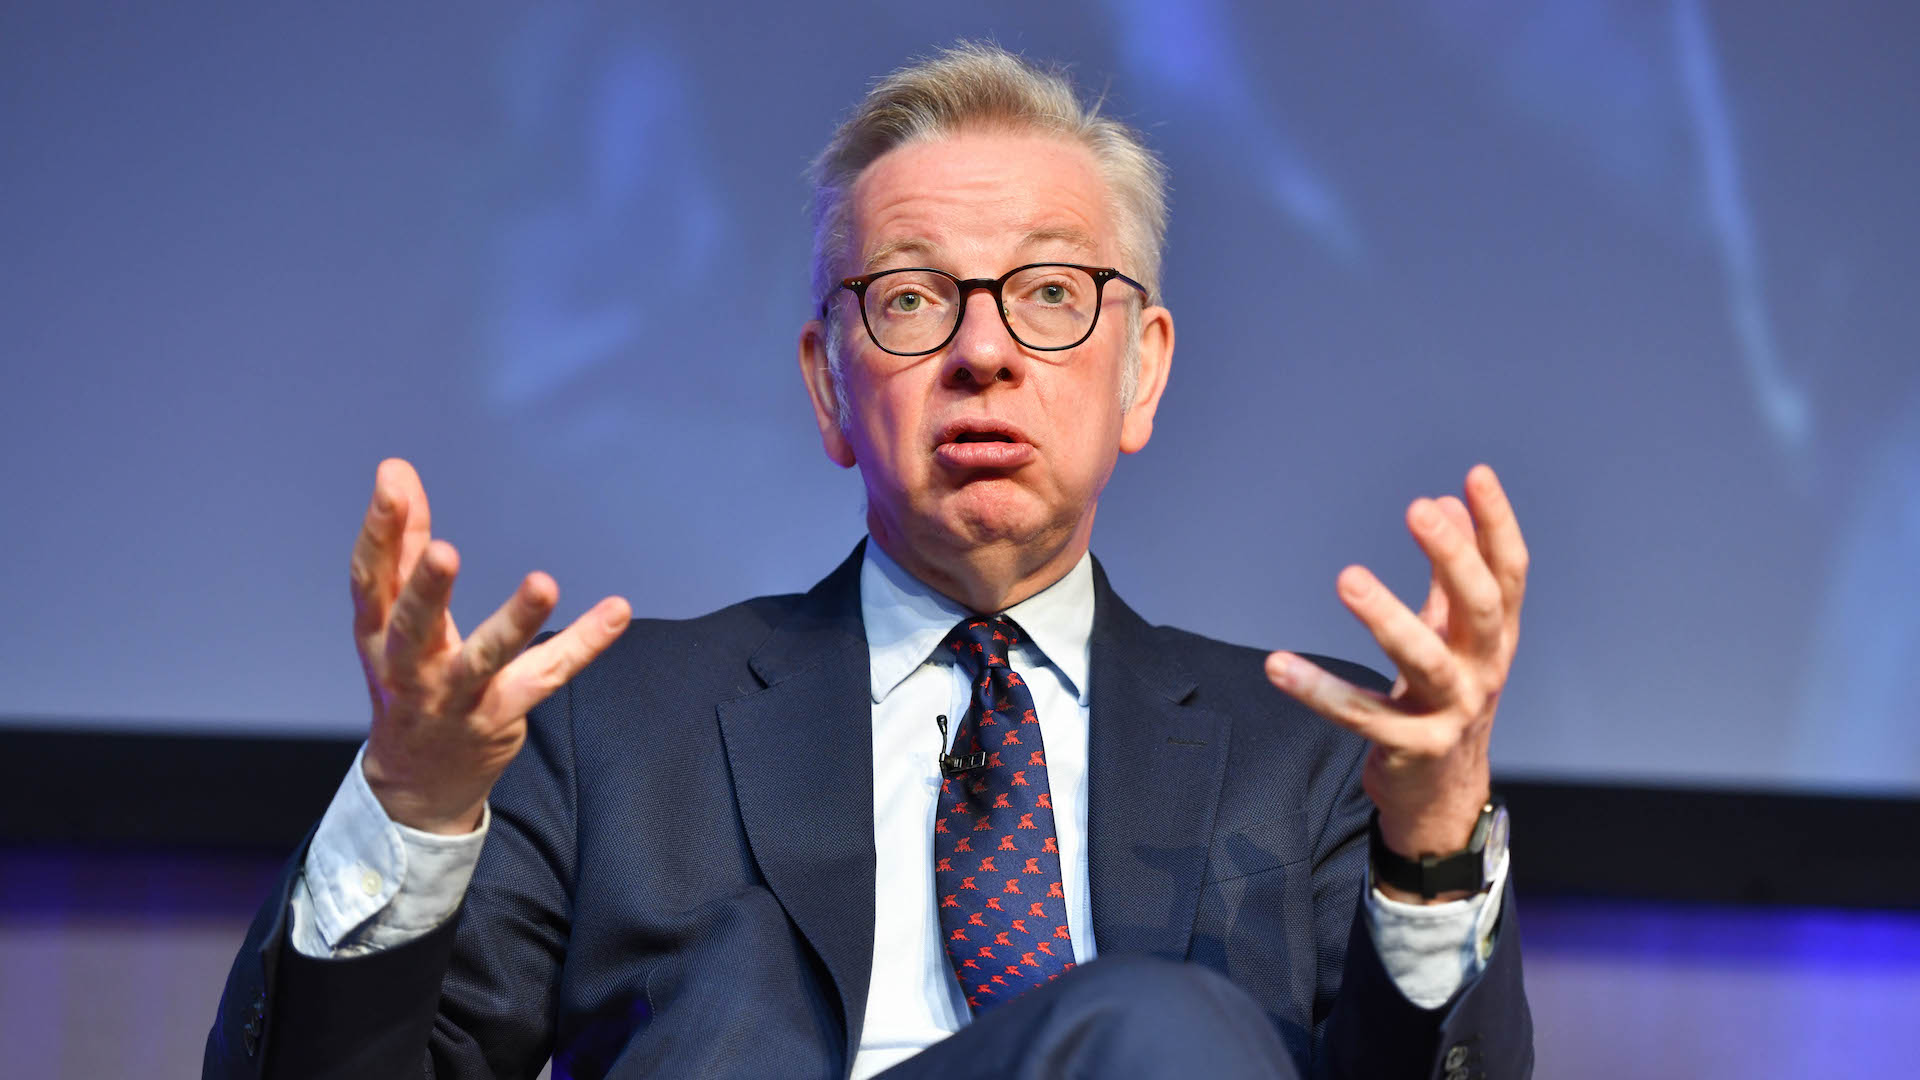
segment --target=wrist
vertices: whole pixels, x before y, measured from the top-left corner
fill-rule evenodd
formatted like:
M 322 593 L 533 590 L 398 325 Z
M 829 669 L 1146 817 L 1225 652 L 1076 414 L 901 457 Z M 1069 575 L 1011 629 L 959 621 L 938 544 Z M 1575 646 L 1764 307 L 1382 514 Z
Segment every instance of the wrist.
M 436 798 L 425 795 L 395 777 L 381 766 L 373 753 L 369 752 L 362 756 L 361 768 L 368 787 L 391 822 L 427 833 L 449 836 L 470 834 L 478 829 L 484 819 L 486 798 L 484 794 L 476 798 Z
M 1506 854 L 1509 836 L 1508 822 L 1503 800 L 1490 795 L 1480 808 L 1464 842 L 1449 847 L 1448 832 L 1434 833 L 1442 839 L 1431 841 L 1416 838 L 1406 851 L 1388 842 L 1383 831 L 1383 814 L 1376 809 L 1369 819 L 1369 844 L 1372 878 L 1383 896 L 1404 903 L 1424 904 L 1447 903 L 1487 890 Z
M 1400 815 L 1376 810 L 1376 826 L 1380 840 L 1394 853 L 1411 860 L 1430 855 L 1443 855 L 1461 850 L 1468 845 L 1487 798 L 1483 797 L 1462 806 L 1441 811 L 1429 811 L 1416 815 Z

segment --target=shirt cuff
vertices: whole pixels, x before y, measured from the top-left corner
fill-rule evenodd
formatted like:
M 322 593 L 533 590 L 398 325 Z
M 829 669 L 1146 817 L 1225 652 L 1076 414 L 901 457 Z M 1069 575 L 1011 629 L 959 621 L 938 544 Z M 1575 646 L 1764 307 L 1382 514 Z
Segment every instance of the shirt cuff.
M 1395 985 L 1410 1002 L 1423 1009 L 1437 1009 L 1453 997 L 1464 983 L 1480 974 L 1490 956 L 1511 856 L 1510 851 L 1501 857 L 1488 890 L 1468 898 L 1436 905 L 1406 903 L 1389 898 L 1373 886 L 1370 867 L 1367 875 L 1366 913 L 1376 952 Z
M 456 837 L 425 832 L 392 822 L 367 784 L 362 767 L 364 744 L 315 832 L 291 896 L 292 942 L 301 954 L 317 957 L 344 957 L 382 950 L 419 938 L 446 921 L 458 909 L 475 868 L 491 820 L 488 807 L 477 830 Z

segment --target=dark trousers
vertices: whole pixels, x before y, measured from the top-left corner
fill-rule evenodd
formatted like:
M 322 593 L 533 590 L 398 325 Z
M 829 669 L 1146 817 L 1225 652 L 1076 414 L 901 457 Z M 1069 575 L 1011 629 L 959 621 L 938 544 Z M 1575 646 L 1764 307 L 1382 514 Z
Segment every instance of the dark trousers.
M 1194 965 L 1133 957 L 1109 957 L 1077 967 L 1059 979 L 985 1013 L 957 1033 L 883 1073 L 878 1080 L 1257 1080 L 1297 1080 L 1297 1070 L 1264 1010 L 1220 974 Z

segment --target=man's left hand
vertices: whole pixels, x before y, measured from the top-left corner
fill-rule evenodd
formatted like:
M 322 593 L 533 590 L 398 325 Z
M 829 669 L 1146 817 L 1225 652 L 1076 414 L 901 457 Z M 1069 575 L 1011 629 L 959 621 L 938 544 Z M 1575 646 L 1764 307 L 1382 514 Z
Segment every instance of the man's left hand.
M 1370 740 L 1362 784 L 1379 811 L 1381 833 L 1389 848 L 1410 858 L 1465 849 L 1490 788 L 1488 748 L 1495 715 L 1517 643 L 1529 559 L 1517 520 L 1493 469 L 1479 464 L 1466 476 L 1466 503 L 1452 496 L 1414 500 L 1406 514 L 1410 531 L 1433 565 L 1428 600 L 1417 616 L 1364 567 L 1349 566 L 1337 577 L 1338 594 L 1397 667 L 1399 676 L 1388 695 L 1359 688 L 1289 651 L 1269 655 L 1265 668 L 1272 682 L 1324 716 Z M 1381 886 L 1389 895 L 1418 902 L 1418 898 Z

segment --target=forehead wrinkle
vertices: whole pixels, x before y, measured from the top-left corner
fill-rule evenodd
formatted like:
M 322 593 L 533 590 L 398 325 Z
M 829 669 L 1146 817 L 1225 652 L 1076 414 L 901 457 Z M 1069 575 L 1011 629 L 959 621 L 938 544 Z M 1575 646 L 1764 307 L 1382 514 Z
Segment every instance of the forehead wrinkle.
M 1100 247 L 1089 232 L 1076 226 L 1041 226 L 1028 229 L 1018 246 L 1020 250 L 1051 244 L 1062 244 L 1091 258 L 1098 255 Z
M 866 272 L 874 272 L 887 260 L 906 254 L 950 270 L 989 272 L 985 262 L 996 262 L 1030 248 L 1056 242 L 1098 258 L 1106 246 L 1098 240 L 1109 213 L 1105 182 L 1081 148 L 1073 147 L 1063 170 L 1037 180 L 1030 169 L 996 167 L 1007 155 L 998 154 L 993 165 L 978 166 L 969 161 L 943 165 L 937 182 L 918 178 L 898 184 L 903 157 L 923 156 L 927 143 L 898 148 L 874 163 L 853 183 L 852 230 Z M 940 259 L 981 260 L 979 267 L 944 266 Z M 978 225 L 1005 222 L 993 235 L 974 231 Z M 935 145 L 974 142 L 979 136 L 934 141 Z M 1038 158 L 1059 160 L 1042 145 Z M 860 242 L 862 237 L 890 237 L 876 244 Z M 1053 139 L 1021 139 L 1017 143 L 1053 143 Z M 996 274 L 1018 262 L 990 268 Z
M 1025 253 L 1033 248 L 1051 245 L 1061 245 L 1088 258 L 1098 258 L 1101 248 L 1088 231 L 1077 226 L 1059 225 L 1028 228 L 1014 249 Z M 941 246 L 921 236 L 905 236 L 886 241 L 874 249 L 864 260 L 862 273 L 872 273 L 897 256 L 908 256 L 924 265 L 939 266 Z

